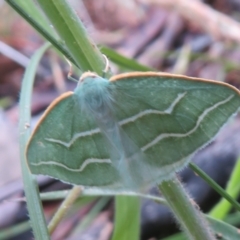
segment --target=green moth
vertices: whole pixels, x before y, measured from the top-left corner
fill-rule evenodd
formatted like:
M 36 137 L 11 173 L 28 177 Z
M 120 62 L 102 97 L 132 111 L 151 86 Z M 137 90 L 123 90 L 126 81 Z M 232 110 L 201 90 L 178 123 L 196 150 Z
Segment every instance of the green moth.
M 29 168 L 33 174 L 44 174 L 72 184 L 116 190 L 141 189 L 145 187 L 171 178 L 175 172 L 180 170 L 187 165 L 192 154 L 209 142 L 226 122 L 240 108 L 240 92 L 235 88 L 227 84 L 214 81 L 164 73 L 144 72 L 136 72 L 117 75 L 108 80 L 91 72 L 87 72 L 82 75 L 74 92 L 67 92 L 56 99 L 45 112 L 34 130 L 27 146 L 26 153 Z

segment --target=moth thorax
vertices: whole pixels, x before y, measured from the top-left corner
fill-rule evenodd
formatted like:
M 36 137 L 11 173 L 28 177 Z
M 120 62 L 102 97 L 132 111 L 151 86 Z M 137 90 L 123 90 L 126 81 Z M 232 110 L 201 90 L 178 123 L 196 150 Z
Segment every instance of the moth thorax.
M 95 94 L 92 95 L 87 97 L 86 102 L 86 103 L 88 106 L 89 110 L 96 113 L 103 114 L 108 111 L 109 107 L 109 102 L 107 102 L 105 98 L 101 95 Z
M 84 105 L 86 110 L 95 115 L 95 117 L 100 118 L 104 117 L 110 113 L 112 108 L 113 108 L 113 102 L 111 94 L 112 93 L 108 91 L 104 88 L 95 88 L 95 87 L 91 89 L 87 89 L 89 90 L 85 92 L 84 101 Z
M 75 93 L 78 97 L 80 105 L 83 110 L 91 115 L 95 118 L 99 119 L 103 119 L 108 116 L 113 108 L 113 101 L 114 97 L 112 95 L 114 91 L 113 92 L 112 86 L 108 80 L 99 76 L 98 76 L 93 73 L 86 73 L 86 74 L 82 76 L 78 85 L 76 89 L 75 88 Z

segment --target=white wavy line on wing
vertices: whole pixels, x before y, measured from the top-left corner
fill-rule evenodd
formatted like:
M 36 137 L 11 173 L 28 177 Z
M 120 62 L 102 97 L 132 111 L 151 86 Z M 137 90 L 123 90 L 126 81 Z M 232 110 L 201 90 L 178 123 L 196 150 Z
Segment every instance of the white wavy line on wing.
M 36 163 L 29 163 L 34 166 L 49 165 L 55 165 L 66 169 L 73 172 L 82 172 L 89 164 L 96 163 L 106 163 L 110 164 L 112 163 L 110 159 L 99 159 L 92 158 L 85 160 L 81 166 L 77 169 L 70 168 L 65 165 L 64 164 L 53 161 L 42 162 Z
M 186 94 L 186 92 L 178 94 L 177 98 L 176 98 L 166 110 L 162 111 L 157 110 L 149 109 L 142 111 L 137 114 L 133 116 L 123 120 L 119 122 L 120 127 L 121 126 L 126 124 L 130 122 L 133 122 L 142 117 L 149 114 L 157 114 L 162 115 L 167 114 L 171 114 L 177 104 Z
M 79 133 L 74 134 L 72 138 L 69 142 L 65 142 L 60 140 L 49 138 L 45 138 L 46 141 L 47 139 L 47 141 L 61 144 L 68 148 L 75 142 L 78 138 L 87 136 L 95 134 L 100 132 L 100 129 L 98 128 L 96 129 L 95 129 Z
M 197 130 L 199 126 L 207 114 L 218 107 L 219 106 L 226 103 L 231 100 L 234 96 L 235 95 L 232 95 L 230 96 L 224 100 L 219 102 L 208 108 L 199 116 L 195 126 L 189 131 L 186 133 L 163 133 L 159 135 L 153 140 L 149 143 L 145 145 L 145 146 L 140 149 L 143 151 L 145 151 L 151 147 L 155 145 L 160 141 L 165 138 L 172 137 L 184 137 L 188 136 Z
M 186 92 L 182 93 L 179 93 L 177 97 L 166 110 L 162 111 L 157 110 L 149 109 L 142 111 L 137 114 L 133 116 L 123 120 L 119 122 L 119 125 L 122 126 L 130 122 L 133 122 L 142 117 L 149 114 L 161 114 L 159 115 L 167 114 L 171 114 L 177 104 L 186 94 Z M 100 132 L 100 129 L 98 128 L 95 129 L 79 133 L 74 134 L 72 138 L 69 142 L 66 142 L 59 140 L 51 138 L 46 138 L 44 139 L 50 142 L 58 143 L 68 148 L 79 138 L 89 136 Z

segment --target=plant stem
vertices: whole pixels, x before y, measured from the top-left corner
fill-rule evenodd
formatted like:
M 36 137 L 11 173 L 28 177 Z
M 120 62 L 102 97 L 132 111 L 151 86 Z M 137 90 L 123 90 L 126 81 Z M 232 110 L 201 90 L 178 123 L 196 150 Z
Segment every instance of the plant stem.
M 179 180 L 176 177 L 170 180 L 162 182 L 159 186 L 160 190 L 166 199 L 169 206 L 177 219 L 183 230 L 186 234 L 189 239 L 193 240 L 211 240 L 216 239 L 211 232 L 207 222 L 203 214 L 201 213 L 196 204 L 187 194 Z
M 74 186 L 70 191 L 68 195 L 64 200 L 61 205 L 58 209 L 48 226 L 49 233 L 52 234 L 52 233 L 55 229 L 59 223 L 63 218 L 63 217 L 66 213 L 68 210 L 68 209 L 75 201 L 79 196 L 81 192 L 82 188 L 79 186 Z

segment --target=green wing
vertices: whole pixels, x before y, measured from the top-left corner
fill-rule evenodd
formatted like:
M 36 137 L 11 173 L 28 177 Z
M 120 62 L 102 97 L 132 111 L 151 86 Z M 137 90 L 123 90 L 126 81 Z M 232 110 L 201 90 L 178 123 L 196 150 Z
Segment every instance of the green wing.
M 115 114 L 120 126 L 132 141 L 141 149 L 145 156 L 144 160 L 151 166 L 152 171 L 149 173 L 154 181 L 161 181 L 171 177 L 174 172 L 178 171 L 186 165 L 189 161 L 190 156 L 212 140 L 221 128 L 227 121 L 240 107 L 240 95 L 238 90 L 226 84 L 200 79 L 190 78 L 178 75 L 173 75 L 161 73 L 132 73 L 128 74 L 122 74 L 114 77 L 110 80 L 117 90 L 115 98 L 116 111 Z M 141 165 L 140 161 L 135 170 Z
M 76 184 L 88 186 L 104 186 L 117 183 L 119 179 L 119 175 L 115 168 L 112 166 L 108 151 L 106 148 L 105 140 L 93 120 L 93 119 L 83 114 L 80 109 L 72 92 L 68 92 L 57 99 L 50 105 L 41 119 L 33 133 L 28 145 L 26 153 L 28 161 L 28 165 L 32 173 L 48 175 L 66 182 Z

